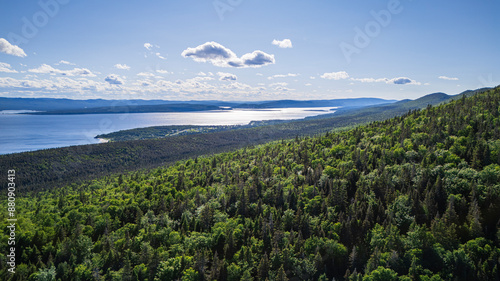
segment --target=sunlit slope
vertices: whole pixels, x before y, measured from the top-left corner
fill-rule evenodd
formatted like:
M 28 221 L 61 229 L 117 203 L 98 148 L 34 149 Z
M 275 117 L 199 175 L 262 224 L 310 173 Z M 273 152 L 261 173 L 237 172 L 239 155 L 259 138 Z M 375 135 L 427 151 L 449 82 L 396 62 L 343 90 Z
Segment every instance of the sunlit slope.
M 345 131 L 272 143 L 208 157 L 200 157 L 150 171 L 121 175 L 35 194 L 25 194 L 16 201 L 19 214 L 18 251 L 19 273 L 34 278 L 51 275 L 62 280 L 83 280 L 95 278 L 109 280 L 330 280 L 490 280 L 499 279 L 500 240 L 500 88 L 398 117 Z M 0 217 L 1 228 L 5 229 L 6 217 Z M 3 232 L 0 238 L 4 243 L 8 236 Z M 8 276 L 3 266 L 2 277 Z

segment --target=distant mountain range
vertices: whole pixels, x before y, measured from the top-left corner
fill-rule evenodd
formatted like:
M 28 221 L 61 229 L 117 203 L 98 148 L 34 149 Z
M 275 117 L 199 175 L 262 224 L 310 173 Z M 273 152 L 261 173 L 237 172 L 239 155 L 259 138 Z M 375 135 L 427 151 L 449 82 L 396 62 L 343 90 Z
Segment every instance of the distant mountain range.
M 137 113 L 180 112 L 189 112 L 226 109 L 215 105 L 192 104 L 180 103 L 182 104 L 170 104 L 148 105 L 140 105 L 118 106 L 101 107 L 89 108 L 83 108 L 63 110 L 59 110 L 35 112 L 28 112 L 22 114 L 41 115 L 58 115 L 81 114 L 107 114 L 130 113 Z
M 284 100 L 270 101 L 251 103 L 243 103 L 233 106 L 235 108 L 289 108 L 294 107 L 298 108 L 313 107 L 360 107 L 376 105 L 385 104 L 396 102 L 396 100 L 388 100 L 377 98 L 355 98 L 353 99 L 343 99 L 321 100 L 308 100 L 304 101 L 298 100 Z
M 179 112 L 222 109 L 235 108 L 263 109 L 264 108 L 287 108 L 294 107 L 298 108 L 315 107 L 360 107 L 394 103 L 397 100 L 388 100 L 376 98 L 333 99 L 331 100 L 309 100 L 305 101 L 295 100 L 284 100 L 252 102 L 199 101 L 177 101 L 155 100 L 106 100 L 100 99 L 82 100 L 39 98 L 0 98 L 0 110 L 24 110 L 43 111 L 35 114 L 90 114 L 113 113 L 134 113 L 157 112 Z
M 391 103 L 385 104 L 373 105 L 362 107 L 364 108 L 346 106 L 339 109 L 335 112 L 335 116 L 355 116 L 359 117 L 364 116 L 369 116 L 373 121 L 386 119 L 408 112 L 409 110 L 422 109 L 430 105 L 434 106 L 460 98 L 463 96 L 469 96 L 488 91 L 493 88 L 481 88 L 476 90 L 468 90 L 456 95 L 448 95 L 441 92 L 429 94 L 414 100 L 407 99 Z M 332 115 L 322 115 L 315 117 L 307 117 L 310 119 L 327 118 Z
M 359 110 L 366 114 L 371 114 L 377 112 L 393 112 L 397 114 L 410 109 L 423 108 L 429 104 L 433 105 L 448 101 L 466 95 L 470 95 L 487 90 L 491 88 L 483 88 L 474 91 L 469 90 L 457 95 L 448 95 L 444 93 L 433 93 L 415 100 L 389 100 L 377 98 L 363 98 L 320 100 L 284 100 L 249 102 L 230 102 L 213 100 L 207 101 L 178 101 L 156 100 L 113 100 L 95 99 L 83 100 L 40 98 L 10 98 L 0 97 L 0 110 L 24 110 L 41 111 L 34 113 L 29 112 L 24 114 L 60 115 L 65 114 L 91 114 L 169 112 L 188 112 L 240 108 L 238 109 L 295 108 L 324 107 L 338 107 L 336 114 L 346 113 L 356 110 L 359 115 Z

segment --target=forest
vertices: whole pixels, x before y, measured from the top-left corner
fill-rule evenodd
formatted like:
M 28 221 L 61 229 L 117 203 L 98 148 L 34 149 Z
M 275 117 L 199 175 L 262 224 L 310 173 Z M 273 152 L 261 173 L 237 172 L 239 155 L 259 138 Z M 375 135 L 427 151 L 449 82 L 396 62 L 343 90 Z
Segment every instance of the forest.
M 294 122 L 289 120 L 267 120 L 263 121 L 253 121 L 245 125 L 221 125 L 207 126 L 185 125 L 179 125 L 157 126 L 118 131 L 106 134 L 97 135 L 95 138 L 105 139 L 112 142 L 119 141 L 144 140 L 165 138 L 174 136 L 191 135 L 236 130 L 266 126 L 289 122 Z
M 111 138 L 114 142 L 91 145 L 83 145 L 4 155 L 0 155 L 0 167 L 7 167 L 18 171 L 18 183 L 23 189 L 36 190 L 59 187 L 115 174 L 145 170 L 174 163 L 187 158 L 224 152 L 278 140 L 317 135 L 329 132 L 348 129 L 366 123 L 383 120 L 406 113 L 410 110 L 425 108 L 428 104 L 436 105 L 461 96 L 484 92 L 486 88 L 473 91 L 467 91 L 459 95 L 431 94 L 415 100 L 406 100 L 390 104 L 361 108 L 339 108 L 333 115 L 327 114 L 302 120 L 284 121 L 274 120 L 252 123 L 248 125 L 234 128 L 229 127 L 210 130 L 198 129 L 191 133 L 164 137 L 180 127 L 154 127 L 122 131 L 97 137 Z
M 420 110 L 414 109 L 401 116 L 345 130 L 280 140 L 213 155 L 196 157 L 146 171 L 126 172 L 54 188 L 20 191 L 16 201 L 18 231 L 16 235 L 17 263 L 16 272 L 13 276 L 7 270 L 5 249 L 0 257 L 0 279 L 5 280 L 255 280 L 425 280 L 500 280 L 500 87 Z M 0 212 L 0 243 L 7 246 L 7 213 Z M 6 198 L 1 197 L 0 205 L 6 205 Z

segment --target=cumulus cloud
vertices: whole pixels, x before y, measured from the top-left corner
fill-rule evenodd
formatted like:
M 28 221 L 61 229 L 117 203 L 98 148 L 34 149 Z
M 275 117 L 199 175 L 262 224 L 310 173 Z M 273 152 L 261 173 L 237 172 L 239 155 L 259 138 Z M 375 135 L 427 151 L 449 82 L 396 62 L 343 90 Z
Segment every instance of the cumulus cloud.
M 407 77 L 396 77 L 398 78 L 387 79 L 386 83 L 389 84 L 404 85 L 408 84 L 415 85 L 421 85 L 421 83 Z
M 172 73 L 166 70 L 159 69 L 155 71 L 158 73 L 163 74 L 170 74 Z
M 130 70 L 130 66 L 129 66 L 125 64 L 115 64 L 114 67 L 118 69 L 125 70 Z
M 289 73 L 287 74 L 279 74 L 268 77 L 269 80 L 271 80 L 275 78 L 280 78 L 291 77 L 295 77 L 299 76 L 299 74 Z
M 407 77 L 398 77 L 396 78 L 391 78 L 393 79 L 385 78 L 376 78 L 378 79 L 372 78 L 352 78 L 349 80 L 365 83 L 374 83 L 383 82 L 387 84 L 406 85 L 404 84 L 421 85 L 421 83 Z
M 115 74 L 109 74 L 104 80 L 110 84 L 113 85 L 122 85 L 124 83 L 123 79 L 119 76 Z
M 50 75 L 60 74 L 66 76 L 80 76 L 95 77 L 96 75 L 94 74 L 89 70 L 85 68 L 75 68 L 71 70 L 63 70 L 57 69 L 51 66 L 46 64 L 42 64 L 40 67 L 28 70 L 29 72 L 41 74 L 52 74 Z
M 148 43 L 144 43 L 144 47 L 148 50 L 151 50 L 153 46 L 152 44 Z
M 402 85 L 406 84 L 410 84 L 414 81 L 406 77 L 400 77 L 398 78 L 394 78 L 388 81 L 389 82 L 395 84 Z
M 233 81 L 237 80 L 237 76 L 233 74 L 229 73 L 219 72 L 216 74 L 219 76 L 219 80 L 222 81 Z
M 32 69 L 29 69 L 28 71 L 33 73 L 46 74 L 56 74 L 60 73 L 60 70 L 58 69 L 56 69 L 51 66 L 46 64 L 42 64 L 40 67 Z
M 21 57 L 25 57 L 27 56 L 23 49 L 22 49 L 16 45 L 13 45 L 3 38 L 0 38 L 0 52 L 2 52 L 6 54 Z
M 243 62 L 243 66 L 256 67 L 264 66 L 265 65 L 270 64 L 274 64 L 275 62 L 274 55 L 270 55 L 266 53 L 259 50 L 258 50 L 251 53 L 243 55 L 241 58 Z
M 330 80 L 338 80 L 345 79 L 349 78 L 349 76 L 347 72 L 344 71 L 341 71 L 337 72 L 325 73 L 319 77 Z
M 11 65 L 7 63 L 0 62 L 0 72 L 11 73 L 17 73 L 19 72 L 11 68 Z
M 225 66 L 229 61 L 237 59 L 236 54 L 229 49 L 218 43 L 214 42 L 208 42 L 193 48 L 188 48 L 182 52 L 182 56 L 186 58 L 189 57 L 198 62 L 206 62 L 208 61 L 218 66 Z
M 445 80 L 450 80 L 455 81 L 459 80 L 459 79 L 455 77 L 440 76 L 437 78 Z
M 290 39 L 278 40 L 274 39 L 272 42 L 272 44 L 278 46 L 280 48 L 293 48 L 292 43 Z
M 186 58 L 191 58 L 197 62 L 209 62 L 216 66 L 223 67 L 259 67 L 275 63 L 274 55 L 268 54 L 259 50 L 245 54 L 239 59 L 234 52 L 220 44 L 212 41 L 213 42 L 207 42 L 194 48 L 188 48 L 181 53 L 182 56 Z

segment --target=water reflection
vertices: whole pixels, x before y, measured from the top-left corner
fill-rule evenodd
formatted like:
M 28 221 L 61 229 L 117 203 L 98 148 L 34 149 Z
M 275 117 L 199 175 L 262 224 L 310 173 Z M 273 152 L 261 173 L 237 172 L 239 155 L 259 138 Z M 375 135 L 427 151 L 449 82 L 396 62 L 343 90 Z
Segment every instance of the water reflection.
M 100 140 L 93 138 L 97 135 L 122 130 L 145 127 L 171 125 L 245 125 L 252 121 L 270 120 L 277 119 L 285 120 L 298 119 L 332 112 L 330 107 L 322 107 L 320 108 L 290 108 L 268 109 L 241 109 L 195 112 L 165 113 L 110 114 L 80 115 L 25 115 L 4 111 L 0 112 L 0 154 L 20 152 L 65 146 L 98 143 Z

